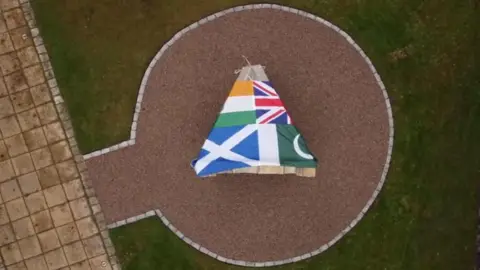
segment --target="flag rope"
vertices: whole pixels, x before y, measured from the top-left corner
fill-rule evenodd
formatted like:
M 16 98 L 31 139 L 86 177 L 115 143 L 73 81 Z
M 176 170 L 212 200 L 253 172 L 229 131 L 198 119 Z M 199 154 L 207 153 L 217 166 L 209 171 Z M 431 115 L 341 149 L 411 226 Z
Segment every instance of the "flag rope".
M 248 70 L 246 78 L 253 81 L 254 80 L 250 75 L 250 71 L 252 70 L 252 66 L 250 62 L 246 56 L 242 55 L 243 60 L 244 59 L 248 66 L 247 65 L 248 69 Z M 238 74 L 242 71 L 243 67 L 242 69 L 238 69 L 234 71 L 234 74 Z M 265 66 L 261 66 L 264 70 L 265 70 Z

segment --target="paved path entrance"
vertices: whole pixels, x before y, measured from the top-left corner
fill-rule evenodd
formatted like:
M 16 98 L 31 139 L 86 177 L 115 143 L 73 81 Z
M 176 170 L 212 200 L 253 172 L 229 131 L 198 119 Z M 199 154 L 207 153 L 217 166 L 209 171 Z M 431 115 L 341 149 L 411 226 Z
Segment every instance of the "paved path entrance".
M 112 269 L 107 253 L 114 254 L 104 223 L 102 215 L 94 197 L 89 200 L 84 188 L 89 186 L 86 182 L 85 166 L 76 146 L 72 130 L 59 93 L 42 39 L 38 34 L 30 7 L 28 2 L 22 4 L 14 0 L 1 0 L 0 5 L 0 105 L 0 248 L 1 259 L 0 269 L 17 269 L 40 270 L 69 269 L 73 270 L 88 269 Z M 94 195 L 90 189 L 87 195 Z

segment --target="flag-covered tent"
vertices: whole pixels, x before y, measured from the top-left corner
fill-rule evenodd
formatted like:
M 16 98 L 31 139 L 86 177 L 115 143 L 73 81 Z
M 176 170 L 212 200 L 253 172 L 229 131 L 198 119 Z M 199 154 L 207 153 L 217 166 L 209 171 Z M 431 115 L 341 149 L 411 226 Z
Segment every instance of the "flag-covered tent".
M 239 75 L 198 156 L 191 164 L 198 176 L 208 176 L 220 173 L 251 173 L 282 174 L 293 173 L 303 176 L 315 176 L 316 159 L 309 150 L 303 138 L 292 122 L 291 118 L 279 96 L 268 79 L 261 65 L 248 65 L 241 70 Z

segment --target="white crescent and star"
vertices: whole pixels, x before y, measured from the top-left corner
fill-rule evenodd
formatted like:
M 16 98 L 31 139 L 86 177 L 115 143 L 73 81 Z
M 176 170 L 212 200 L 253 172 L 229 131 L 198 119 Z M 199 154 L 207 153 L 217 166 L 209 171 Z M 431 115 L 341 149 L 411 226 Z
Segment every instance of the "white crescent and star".
M 312 160 L 313 158 L 313 156 L 309 154 L 302 151 L 298 143 L 299 143 L 300 134 L 298 134 L 294 139 L 294 140 L 293 144 L 295 152 L 301 157 L 305 159 L 309 159 Z

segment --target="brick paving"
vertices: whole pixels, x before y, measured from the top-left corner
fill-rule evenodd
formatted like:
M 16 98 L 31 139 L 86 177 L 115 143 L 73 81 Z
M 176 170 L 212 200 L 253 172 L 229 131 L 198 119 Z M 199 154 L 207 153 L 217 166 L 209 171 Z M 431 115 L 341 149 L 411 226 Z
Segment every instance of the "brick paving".
M 104 218 L 97 200 L 87 178 L 86 167 L 76 145 L 70 122 L 58 90 L 45 47 L 36 27 L 33 14 L 28 1 L 0 0 L 0 146 L 0 250 L 1 258 L 0 269 L 54 270 L 59 269 L 81 270 L 86 269 L 119 269 L 114 256 L 114 249 L 106 231 Z

